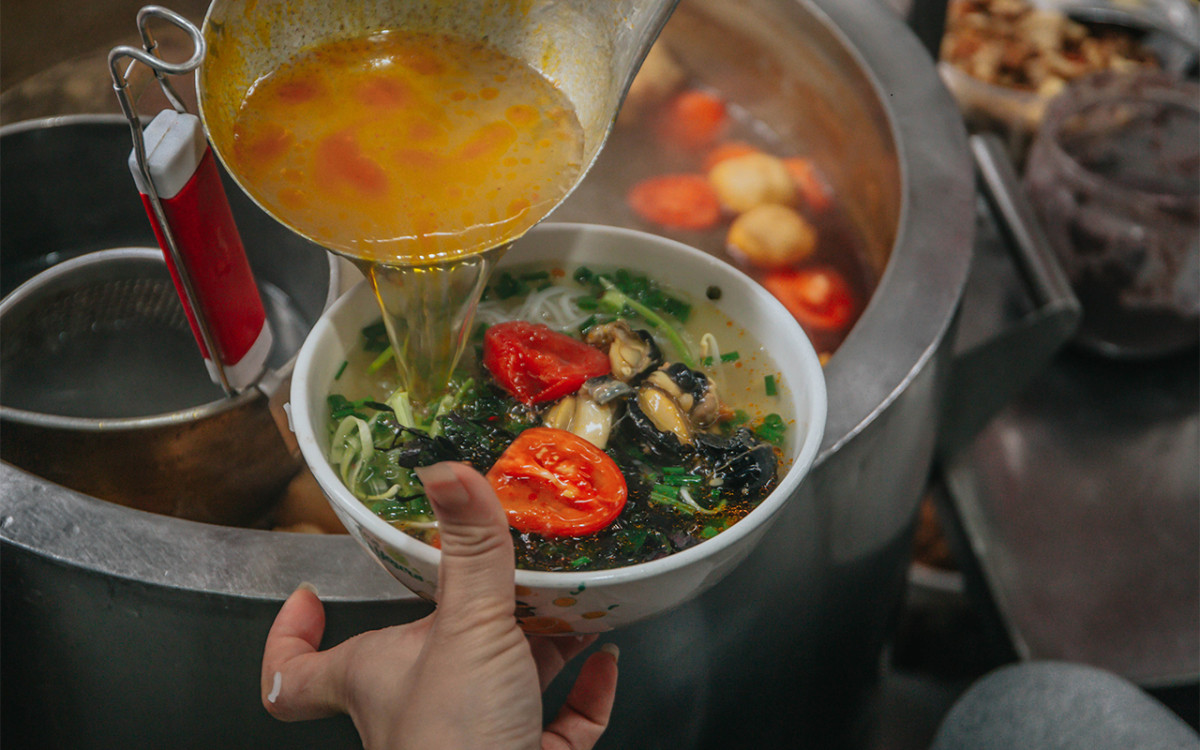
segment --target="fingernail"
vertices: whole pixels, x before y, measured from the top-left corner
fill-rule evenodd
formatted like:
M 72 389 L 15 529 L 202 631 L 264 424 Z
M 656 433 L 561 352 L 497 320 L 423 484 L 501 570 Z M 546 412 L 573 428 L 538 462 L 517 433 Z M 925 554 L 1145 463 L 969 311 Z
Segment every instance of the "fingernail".
M 418 478 L 426 489 L 427 495 L 434 504 L 446 508 L 451 508 L 463 505 L 469 501 L 469 496 L 465 487 L 451 466 L 445 463 L 440 463 L 425 467 L 419 467 L 415 469 Z
M 618 647 L 615 643 L 609 642 L 605 642 L 599 646 L 599 650 L 603 651 L 611 655 L 615 663 L 619 661 L 619 654 L 620 652 Z
M 301 590 L 305 590 L 309 591 L 315 595 L 319 597 L 319 592 L 316 586 L 312 583 L 307 581 L 302 581 L 297 587 L 297 591 Z
M 281 691 L 281 687 L 282 677 L 281 672 L 274 672 L 273 684 L 272 688 L 266 697 L 268 702 L 275 703 Z

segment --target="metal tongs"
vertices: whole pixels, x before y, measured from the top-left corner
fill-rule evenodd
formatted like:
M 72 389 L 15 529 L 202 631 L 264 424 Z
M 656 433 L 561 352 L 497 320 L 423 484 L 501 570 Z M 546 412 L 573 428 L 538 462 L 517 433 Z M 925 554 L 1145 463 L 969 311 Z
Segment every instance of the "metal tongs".
M 130 126 L 133 142 L 130 167 L 212 380 L 231 396 L 255 383 L 262 375 L 272 342 L 271 330 L 203 128 L 198 117 L 189 113 L 167 77 L 196 71 L 205 56 L 206 45 L 198 29 L 177 13 L 159 6 L 145 6 L 136 15 L 143 48 L 121 45 L 111 50 L 108 59 L 117 98 Z M 150 68 L 172 108 L 163 110 L 144 128 L 129 93 L 129 77 L 138 62 Z M 170 63 L 156 55 L 157 43 L 147 25 L 152 18 L 159 18 L 185 31 L 194 47 L 191 57 L 182 63 Z M 123 73 L 119 66 L 125 58 L 133 58 Z

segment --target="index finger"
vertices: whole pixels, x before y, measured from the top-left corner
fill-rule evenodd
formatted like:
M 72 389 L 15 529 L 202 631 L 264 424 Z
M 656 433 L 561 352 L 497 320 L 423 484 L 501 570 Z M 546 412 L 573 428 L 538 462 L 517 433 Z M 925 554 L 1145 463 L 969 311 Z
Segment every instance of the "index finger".
M 275 717 L 287 721 L 307 720 L 332 715 L 342 710 L 333 676 L 338 671 L 330 669 L 331 661 L 341 657 L 331 652 L 318 652 L 325 625 L 324 609 L 314 590 L 302 584 L 285 602 L 268 633 L 263 655 L 261 681 L 261 694 L 264 707 Z

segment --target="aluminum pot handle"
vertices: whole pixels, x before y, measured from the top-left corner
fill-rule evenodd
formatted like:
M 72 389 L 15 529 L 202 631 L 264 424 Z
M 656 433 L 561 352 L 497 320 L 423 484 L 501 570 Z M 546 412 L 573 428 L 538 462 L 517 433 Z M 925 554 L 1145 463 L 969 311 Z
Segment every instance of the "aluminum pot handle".
M 995 225 L 996 243 L 976 242 L 976 254 L 959 314 L 953 362 L 939 437 L 938 452 L 945 459 L 966 446 L 1001 407 L 1020 394 L 1045 367 L 1077 328 L 1083 311 L 1021 186 L 1011 160 L 999 136 L 978 133 L 969 139 L 983 199 Z M 995 246 L 1006 248 L 1008 257 Z

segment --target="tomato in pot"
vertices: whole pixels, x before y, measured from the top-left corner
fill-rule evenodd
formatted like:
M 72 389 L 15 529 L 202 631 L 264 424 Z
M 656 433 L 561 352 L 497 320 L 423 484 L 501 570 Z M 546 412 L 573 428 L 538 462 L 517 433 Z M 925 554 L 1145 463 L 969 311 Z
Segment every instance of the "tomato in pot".
M 610 363 L 607 355 L 577 339 L 555 331 L 544 325 L 517 320 L 490 326 L 485 333 L 483 351 L 483 364 L 503 388 L 525 404 L 531 405 L 550 401 L 577 391 L 587 379 L 610 373 Z
M 666 174 L 649 178 L 634 185 L 627 194 L 627 203 L 638 216 L 647 221 L 663 227 L 696 231 L 709 229 L 717 225 L 723 215 L 718 195 L 705 176 L 696 174 Z
M 524 533 L 535 533 L 545 537 L 582 536 L 601 530 L 613 522 L 624 507 L 627 497 L 627 486 L 623 475 L 613 460 L 604 452 L 586 440 L 566 431 L 547 427 L 533 427 L 522 432 L 504 452 L 487 474 L 487 479 L 497 493 L 513 528 Z
M 711 146 L 723 135 L 730 125 L 728 108 L 723 98 L 710 90 L 688 89 L 681 92 L 665 103 L 659 113 L 657 133 L 661 143 L 669 147 L 681 148 L 685 150 L 700 150 Z
M 822 266 L 809 268 L 780 270 L 767 274 L 762 281 L 763 286 L 782 302 L 804 328 L 819 331 L 840 331 L 851 322 L 856 304 L 850 286 L 839 272 L 829 267 Z

